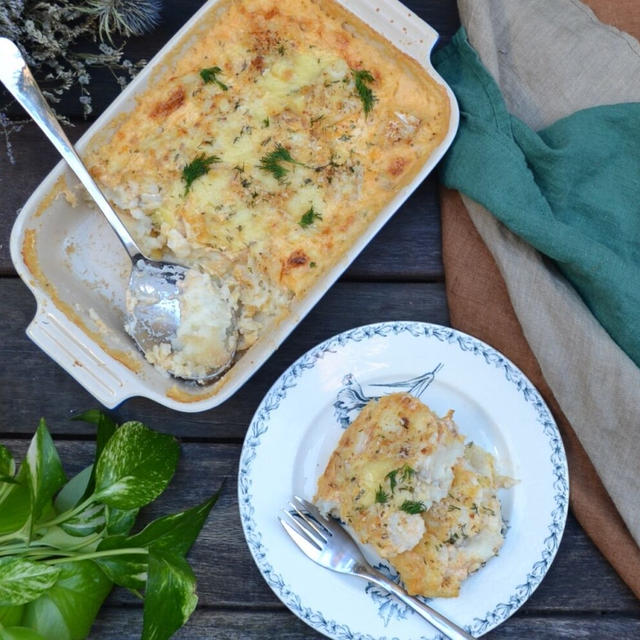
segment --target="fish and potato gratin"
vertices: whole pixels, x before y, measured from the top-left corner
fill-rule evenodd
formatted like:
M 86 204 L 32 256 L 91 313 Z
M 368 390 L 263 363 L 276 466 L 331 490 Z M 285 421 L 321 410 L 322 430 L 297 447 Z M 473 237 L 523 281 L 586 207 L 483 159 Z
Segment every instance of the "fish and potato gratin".
M 498 552 L 503 543 L 503 523 L 497 491 L 512 485 L 512 479 L 497 474 L 493 456 L 473 443 L 465 443 L 454 422 L 452 410 L 441 419 L 418 399 L 406 393 L 396 393 L 369 402 L 342 435 L 321 477 L 314 501 L 323 513 L 333 515 L 348 524 L 363 543 L 371 545 L 374 550 L 394 566 L 409 593 L 429 597 L 452 597 L 458 595 L 462 581 Z
M 246 350 L 290 309 L 292 302 L 303 295 L 322 273 L 331 268 L 382 209 L 416 174 L 447 133 L 451 108 L 445 90 L 418 64 L 332 0 L 222 0 L 196 34 L 139 95 L 135 108 L 116 126 L 110 140 L 87 154 L 89 169 L 122 216 L 142 250 L 152 257 L 165 256 L 203 270 L 229 290 L 234 307 L 238 352 Z M 154 357 L 160 367 L 167 352 L 159 349 Z

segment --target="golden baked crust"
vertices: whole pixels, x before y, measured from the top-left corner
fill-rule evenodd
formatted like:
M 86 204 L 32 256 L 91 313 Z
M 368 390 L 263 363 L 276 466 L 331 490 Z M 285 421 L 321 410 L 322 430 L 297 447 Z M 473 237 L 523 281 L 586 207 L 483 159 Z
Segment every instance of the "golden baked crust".
M 314 501 L 323 512 L 332 514 L 350 526 L 362 543 L 369 544 L 396 568 L 408 592 L 429 597 L 449 597 L 458 595 L 462 581 L 497 553 L 503 542 L 501 507 L 496 490 L 509 484 L 508 479 L 496 474 L 493 456 L 472 443 L 463 444 L 464 437 L 458 433 L 450 412 L 440 419 L 423 403 L 406 393 L 396 393 L 369 402 L 342 435 L 318 483 Z
M 156 256 L 170 251 L 182 262 L 200 264 L 213 274 L 226 279 L 239 306 L 240 350 L 247 348 L 288 311 L 292 300 L 302 295 L 324 271 L 333 266 L 381 210 L 416 173 L 445 136 L 449 123 L 449 103 L 445 91 L 417 64 L 332 0 L 232 0 L 214 8 L 197 35 L 139 97 L 135 109 L 119 123 L 111 140 L 87 155 L 91 171 L 124 216 L 134 236 L 146 251 Z
M 406 393 L 394 393 L 368 403 L 342 436 L 330 459 L 326 469 L 318 481 L 318 488 L 314 500 L 323 511 L 333 513 L 353 528 L 363 542 L 371 544 L 382 557 L 392 557 L 402 550 L 412 548 L 421 537 L 423 526 L 419 510 L 408 508 L 407 504 L 421 505 L 421 509 L 426 509 L 446 495 L 453 478 L 452 466 L 463 453 L 463 438 L 457 432 L 450 415 L 440 419 L 423 403 Z M 401 511 L 404 504 L 407 511 Z

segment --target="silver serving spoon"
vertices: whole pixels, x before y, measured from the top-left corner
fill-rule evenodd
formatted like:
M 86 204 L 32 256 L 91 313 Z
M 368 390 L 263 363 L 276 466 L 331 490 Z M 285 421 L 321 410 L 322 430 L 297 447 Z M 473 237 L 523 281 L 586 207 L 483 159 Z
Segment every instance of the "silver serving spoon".
M 125 328 L 145 354 L 149 354 L 154 347 L 166 343 L 173 344 L 180 328 L 182 284 L 191 270 L 181 265 L 167 262 L 151 260 L 144 255 L 88 171 L 65 134 L 34 79 L 21 53 L 15 44 L 7 38 L 0 38 L 0 80 L 50 140 L 86 189 L 121 241 L 133 264 L 127 295 L 128 301 Z M 204 383 L 212 380 L 229 367 L 235 354 L 237 340 L 234 309 L 230 309 L 229 315 L 232 319 L 227 331 L 228 358 L 222 363 L 218 362 L 202 375 L 192 376 L 181 371 L 179 377 Z M 227 299 L 224 304 L 232 305 Z

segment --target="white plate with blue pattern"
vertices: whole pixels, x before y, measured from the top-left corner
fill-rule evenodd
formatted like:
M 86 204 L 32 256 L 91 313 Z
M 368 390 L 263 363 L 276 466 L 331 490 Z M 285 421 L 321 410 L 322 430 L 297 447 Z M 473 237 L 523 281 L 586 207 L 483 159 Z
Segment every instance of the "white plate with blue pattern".
M 310 350 L 283 373 L 263 399 L 249 427 L 241 454 L 239 474 L 239 505 L 245 536 L 255 561 L 267 583 L 287 607 L 316 630 L 335 640 L 438 640 L 443 637 L 417 615 L 383 591 L 358 578 L 336 574 L 313 563 L 299 551 L 283 530 L 276 516 L 294 493 L 312 499 L 318 479 L 343 430 L 370 398 L 403 389 L 415 395 L 442 416 L 451 407 L 461 433 L 496 456 L 500 472 L 519 480 L 513 488 L 500 492 L 506 526 L 505 542 L 499 554 L 463 583 L 459 597 L 431 599 L 431 605 L 478 637 L 504 621 L 526 601 L 545 575 L 555 555 L 565 526 L 568 503 L 568 479 L 566 458 L 558 430 L 544 401 L 522 372 L 497 351 L 477 339 L 447 327 L 417 322 L 387 322 L 353 329 L 332 338 Z

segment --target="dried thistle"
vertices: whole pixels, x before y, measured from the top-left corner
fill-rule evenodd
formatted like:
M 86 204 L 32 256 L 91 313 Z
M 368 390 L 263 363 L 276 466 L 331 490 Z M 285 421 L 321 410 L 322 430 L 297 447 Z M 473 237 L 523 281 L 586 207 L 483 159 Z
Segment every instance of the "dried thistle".
M 112 41 L 113 32 L 126 37 L 141 35 L 157 26 L 160 16 L 161 4 L 160 0 L 87 0 L 80 10 L 98 19 L 100 37 Z

